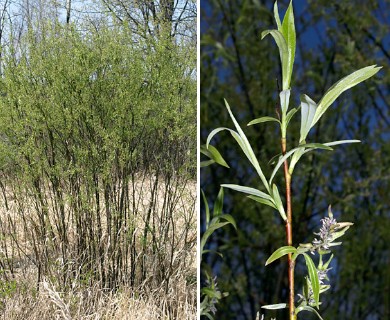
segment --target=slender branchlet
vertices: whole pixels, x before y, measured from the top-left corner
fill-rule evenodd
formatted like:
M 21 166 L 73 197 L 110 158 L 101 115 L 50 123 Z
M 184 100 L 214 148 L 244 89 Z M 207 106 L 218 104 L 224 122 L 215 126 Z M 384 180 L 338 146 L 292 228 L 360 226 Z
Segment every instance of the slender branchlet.
M 262 38 L 271 35 L 275 41 L 279 49 L 282 73 L 282 89 L 279 93 L 279 103 L 280 107 L 277 111 L 277 118 L 267 116 L 252 120 L 247 125 L 262 124 L 266 122 L 279 123 L 281 135 L 280 139 L 282 152 L 269 179 L 265 175 L 250 143 L 226 100 L 225 104 L 236 130 L 223 127 L 215 129 L 209 134 L 206 145 L 202 146 L 201 152 L 210 158 L 207 163 L 217 163 L 224 166 L 229 167 L 216 148 L 210 144 L 213 137 L 221 131 L 226 130 L 231 134 L 258 175 L 262 187 L 257 189 L 252 187 L 232 184 L 221 184 L 222 187 L 245 193 L 247 197 L 260 203 L 271 207 L 279 213 L 285 224 L 286 232 L 286 245 L 276 250 L 266 261 L 266 265 L 286 255 L 288 259 L 288 303 L 281 303 L 262 306 L 262 308 L 272 310 L 289 308 L 289 320 L 296 320 L 298 314 L 302 311 L 312 312 L 322 319 L 318 311 L 320 306 L 320 294 L 329 289 L 328 278 L 329 265 L 332 259 L 331 248 L 342 243 L 333 241 L 342 236 L 353 223 L 347 222 L 337 222 L 330 208 L 328 216 L 321 220 L 322 225 L 314 240 L 307 244 L 301 244 L 297 247 L 293 247 L 292 202 L 292 175 L 297 164 L 301 159 L 303 155 L 316 149 L 331 150 L 334 145 L 361 142 L 357 140 L 345 140 L 322 143 L 305 143 L 311 129 L 333 103 L 343 92 L 375 75 L 381 68 L 374 65 L 362 68 L 345 77 L 330 87 L 318 103 L 314 102 L 309 96 L 302 94 L 300 107 L 289 110 L 292 74 L 295 56 L 296 38 L 293 5 L 291 0 L 282 22 L 280 19 L 277 1 L 274 6 L 274 13 L 277 29 L 267 30 L 262 33 Z M 302 291 L 298 296 L 298 305 L 295 304 L 294 281 L 294 273 L 295 265 L 299 256 L 303 257 L 307 268 L 307 273 Z M 301 114 L 301 123 L 299 144 L 290 150 L 287 149 L 287 141 L 288 125 L 300 108 Z M 285 188 L 285 203 L 283 203 L 278 186 L 273 180 L 283 165 Z M 318 256 L 317 266 L 310 256 Z M 329 258 L 324 262 L 325 256 L 330 254 Z

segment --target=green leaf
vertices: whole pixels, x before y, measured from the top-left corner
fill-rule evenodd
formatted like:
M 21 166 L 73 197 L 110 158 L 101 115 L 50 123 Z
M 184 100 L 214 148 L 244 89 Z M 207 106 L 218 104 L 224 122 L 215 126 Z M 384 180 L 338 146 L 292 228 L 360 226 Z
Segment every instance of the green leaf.
M 290 88 L 291 79 L 295 57 L 296 43 L 296 33 L 295 28 L 293 8 L 292 2 L 291 0 L 289 6 L 285 14 L 282 25 L 282 33 L 287 43 L 288 50 L 287 71 L 287 76 L 286 80 L 283 76 L 283 91 Z
M 210 142 L 215 135 L 220 132 L 224 130 L 226 130 L 233 134 L 232 132 L 237 133 L 233 130 L 225 127 L 220 127 L 211 131 L 207 138 L 206 143 L 206 149 L 208 149 Z
M 210 320 L 214 320 L 214 319 L 210 313 L 208 312 L 202 312 L 201 310 L 201 315 L 205 316 Z
M 212 234 L 214 231 L 225 226 L 226 225 L 231 223 L 227 221 L 227 222 L 210 223 L 210 225 L 204 233 L 201 238 L 200 251 L 202 256 L 204 253 L 204 247 L 208 239 Z
M 302 96 L 301 94 L 301 118 L 300 139 L 300 143 L 302 143 L 306 138 L 310 130 L 313 119 L 317 108 L 317 104 L 308 96 L 303 94 Z
M 214 160 L 205 160 L 207 161 L 202 161 L 200 162 L 200 166 L 201 168 L 209 166 L 212 164 L 216 163 L 215 162 Z
M 279 53 L 282 66 L 283 89 L 283 90 L 288 89 L 289 89 L 289 51 L 286 40 L 281 32 L 277 30 L 265 30 L 267 31 L 263 31 L 261 35 L 261 39 L 263 39 L 269 34 L 273 37 L 279 49 Z M 291 79 L 291 74 L 290 77 Z
M 302 253 L 305 259 L 309 277 L 310 281 L 313 291 L 313 297 L 316 305 L 318 308 L 319 302 L 319 298 L 320 284 L 319 282 L 317 270 L 310 256 L 306 253 Z
M 295 166 L 298 162 L 302 156 L 305 152 L 305 149 L 301 149 L 297 151 L 296 151 L 293 155 L 290 162 L 289 167 L 289 173 L 292 174 L 294 170 Z M 313 149 L 309 149 L 309 152 L 311 150 L 315 150 Z M 307 151 L 308 153 L 308 150 L 306 150 Z
M 223 258 L 223 254 L 217 251 L 208 249 L 207 250 L 203 250 L 202 253 L 202 255 L 208 253 L 214 253 L 221 257 L 222 258 Z
M 279 94 L 281 110 L 282 110 L 283 114 L 286 114 L 288 109 L 290 97 L 290 90 L 288 89 L 281 91 Z
M 351 222 L 349 226 L 347 226 L 341 230 L 336 232 L 332 233 L 332 241 L 344 235 L 346 231 L 350 228 L 351 225 L 353 225 Z
M 287 127 L 292 118 L 298 110 L 297 108 L 294 108 L 292 109 L 287 113 L 286 118 L 286 127 Z
M 314 313 L 318 316 L 319 319 L 323 320 L 323 319 L 317 311 L 313 308 L 309 306 L 301 306 L 297 308 L 296 311 L 297 314 L 302 311 L 306 311 Z
M 201 189 L 202 196 L 205 207 L 206 221 L 206 229 L 207 229 L 209 224 L 210 218 L 210 212 L 208 202 L 205 195 L 203 190 Z
M 314 246 L 310 243 L 306 244 L 300 244 L 297 249 L 297 253 L 292 256 L 293 261 L 295 261 L 299 255 L 305 252 L 310 251 L 313 247 Z
M 331 146 L 343 144 L 355 143 L 359 143 L 362 141 L 358 140 L 339 140 L 341 141 L 336 141 L 325 143 L 322 145 Z
M 278 122 L 280 125 L 280 121 L 277 119 L 273 117 L 265 116 L 266 117 L 261 117 L 251 121 L 246 125 L 249 126 L 260 123 L 269 122 Z
M 270 189 L 268 183 L 263 173 L 259 163 L 248 140 L 235 118 L 232 113 L 229 105 L 225 99 L 225 105 L 232 120 L 236 128 L 237 132 L 231 129 L 223 127 L 217 128 L 212 131 L 209 135 L 206 142 L 206 146 L 208 146 L 211 140 L 215 135 L 221 131 L 225 130 L 229 131 L 237 142 L 244 153 L 255 169 L 268 192 Z
M 280 303 L 278 304 L 266 305 L 261 307 L 261 308 L 270 310 L 274 310 L 287 308 L 287 304 L 285 303 Z
M 201 293 L 210 297 L 210 298 L 214 298 L 221 299 L 222 297 L 222 295 L 220 291 L 217 291 L 214 289 L 206 287 L 204 287 L 201 289 Z
M 355 86 L 360 83 L 366 80 L 376 74 L 382 67 L 377 67 L 376 65 L 373 65 L 360 69 L 345 77 L 340 80 L 336 83 L 330 87 L 318 104 L 317 110 L 311 125 L 313 127 L 334 101 L 345 91 L 350 88 Z
M 324 292 L 325 292 L 331 288 L 331 286 L 329 285 L 321 285 L 320 288 L 320 294 Z
M 324 271 L 326 269 L 327 269 L 334 256 L 332 253 L 329 259 L 323 266 Z
M 309 250 L 303 250 L 302 248 L 298 248 L 298 252 L 294 253 L 292 256 L 292 261 L 295 261 L 298 257 L 301 253 L 302 255 L 302 251 L 306 252 L 307 251 Z
M 262 40 L 266 35 L 270 34 L 272 35 L 279 49 L 280 58 L 282 66 L 283 90 L 289 89 L 290 85 L 293 68 L 294 61 L 295 57 L 296 43 L 296 36 L 294 18 L 293 10 L 292 1 L 291 1 L 288 8 L 286 12 L 282 23 L 281 23 L 279 15 L 277 2 L 275 2 L 274 7 L 274 15 L 278 30 L 267 30 L 262 33 Z
M 284 221 L 287 221 L 287 219 L 283 205 L 278 189 L 276 185 L 277 184 L 273 184 L 273 192 L 272 196 L 276 205 L 277 208 L 281 216 Z
M 290 174 L 292 173 L 297 163 L 302 156 L 302 155 L 312 151 L 316 149 L 314 148 L 310 148 L 308 149 L 303 149 L 299 150 L 293 154 L 293 156 L 291 160 L 289 170 Z M 319 144 L 320 145 L 330 147 L 335 145 L 351 143 L 355 143 L 362 142 L 359 140 L 342 140 L 340 141 L 336 141 L 327 143 Z M 329 150 L 331 149 L 326 149 L 325 147 L 325 150 Z
M 222 184 L 221 186 L 225 188 L 233 189 L 233 190 L 241 192 L 247 194 L 256 196 L 261 198 L 266 199 L 272 202 L 274 202 L 272 197 L 269 195 L 263 192 L 253 188 L 249 187 L 232 184 Z
M 284 156 L 280 157 L 280 158 L 271 175 L 271 177 L 268 184 L 272 184 L 273 179 L 281 165 L 283 164 L 285 160 L 289 158 L 292 154 L 301 149 L 310 148 L 310 150 L 319 149 L 329 150 L 333 150 L 331 147 L 324 144 L 314 143 L 310 143 L 308 144 L 304 144 L 297 147 L 287 152 Z
M 249 198 L 255 201 L 269 206 L 277 210 L 277 207 L 276 206 L 272 201 L 268 200 L 265 199 L 257 196 L 251 195 L 250 196 L 246 196 Z
M 297 251 L 298 250 L 294 247 L 290 246 L 283 246 L 275 251 L 267 260 L 265 264 L 265 266 L 266 266 L 276 260 L 287 254 L 292 253 L 296 253 Z
M 223 219 L 230 223 L 237 231 L 237 227 L 236 222 L 232 215 L 228 214 L 223 214 L 219 216 L 217 216 L 221 219 Z
M 278 31 L 282 32 L 282 28 L 281 21 L 279 15 L 277 1 L 275 1 L 274 6 L 274 15 L 275 19 L 278 29 Z
M 200 152 L 205 155 L 207 156 L 215 162 L 225 167 L 229 168 L 229 167 L 226 162 L 221 155 L 217 149 L 213 146 L 209 144 L 206 148 L 206 145 L 202 145 L 200 148 Z
M 216 201 L 214 202 L 213 217 L 216 217 L 221 215 L 222 213 L 223 203 L 224 195 L 223 188 L 220 188 L 220 190 L 217 197 Z
M 236 120 L 232 113 L 229 105 L 225 99 L 225 105 L 233 122 L 240 137 L 242 141 L 242 146 L 240 145 L 246 155 L 256 170 L 266 189 L 269 191 L 269 186 L 267 181 L 262 171 L 259 163 L 247 138 L 244 133 L 240 126 Z

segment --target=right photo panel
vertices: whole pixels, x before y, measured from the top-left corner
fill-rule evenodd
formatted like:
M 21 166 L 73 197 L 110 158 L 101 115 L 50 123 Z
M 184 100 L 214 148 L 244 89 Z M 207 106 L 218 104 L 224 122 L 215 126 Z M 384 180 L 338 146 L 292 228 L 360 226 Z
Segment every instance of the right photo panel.
M 390 188 L 390 72 L 390 1 L 344 1 L 200 0 L 200 7 L 200 222 L 200 319 L 266 320 L 349 319 L 375 320 L 390 318 L 389 290 L 390 286 L 389 252 L 390 234 L 390 203 L 388 195 Z

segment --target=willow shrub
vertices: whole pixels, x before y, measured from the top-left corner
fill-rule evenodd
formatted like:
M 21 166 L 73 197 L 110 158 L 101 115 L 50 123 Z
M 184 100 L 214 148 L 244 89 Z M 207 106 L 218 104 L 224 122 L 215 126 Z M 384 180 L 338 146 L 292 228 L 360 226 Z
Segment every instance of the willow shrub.
M 179 256 L 187 254 L 195 242 L 190 236 L 193 220 L 194 202 L 186 189 L 194 178 L 196 129 L 196 82 L 192 73 L 195 67 L 195 50 L 184 44 L 178 45 L 170 38 L 135 39 L 126 27 L 102 27 L 98 30 L 77 30 L 71 26 L 47 24 L 45 30 L 38 33 L 30 32 L 22 39 L 17 49 L 4 50 L 0 103 L 0 168 L 2 176 L 3 197 L 10 212 L 9 218 L 1 218 L 3 247 L 7 258 L 2 275 L 13 273 L 18 260 L 32 265 L 37 271 L 37 285 L 45 275 L 66 289 L 81 283 L 89 284 L 95 280 L 104 288 L 116 289 L 123 284 L 135 287 L 151 284 L 164 284 L 167 291 L 178 263 L 185 263 Z M 184 217 L 179 228 L 175 212 Z
M 224 166 L 228 166 L 218 150 L 210 144 L 214 136 L 222 131 L 229 131 L 258 175 L 260 188 L 254 188 L 249 186 L 229 184 L 221 184 L 222 187 L 246 194 L 248 198 L 264 205 L 272 207 L 278 213 L 285 224 L 287 244 L 277 250 L 266 260 L 266 265 L 286 255 L 288 256 L 288 282 L 289 302 L 262 306 L 262 308 L 271 310 L 289 308 L 289 320 L 295 320 L 300 312 L 305 311 L 314 313 L 322 320 L 319 311 L 321 303 L 320 298 L 322 293 L 330 288 L 328 273 L 333 255 L 331 251 L 333 247 L 342 244 L 337 241 L 354 224 L 350 222 L 338 222 L 334 217 L 330 207 L 327 217 L 321 219 L 321 226 L 316 238 L 310 243 L 303 243 L 293 247 L 292 204 L 291 186 L 293 173 L 296 166 L 305 154 L 320 149 L 333 151 L 332 147 L 340 144 L 361 142 L 357 140 L 346 140 L 321 143 L 307 143 L 306 141 L 311 129 L 315 126 L 334 101 L 345 91 L 376 74 L 381 68 L 374 65 L 362 68 L 341 79 L 327 90 L 322 98 L 317 103 L 304 93 L 300 97 L 300 107 L 290 109 L 291 81 L 295 57 L 296 41 L 296 36 L 292 0 L 282 20 L 280 19 L 277 1 L 274 6 L 274 13 L 277 29 L 267 30 L 262 33 L 262 39 L 268 35 L 272 36 L 278 46 L 282 73 L 282 87 L 279 94 L 277 117 L 267 116 L 252 120 L 248 125 L 263 125 L 268 122 L 275 123 L 280 127 L 280 138 L 281 153 L 275 162 L 276 164 L 270 176 L 266 177 L 249 141 L 225 99 L 225 105 L 235 129 L 223 127 L 215 129 L 208 136 L 206 145 L 200 150 L 210 159 L 202 165 L 217 163 Z M 287 150 L 287 140 L 288 126 L 300 109 L 301 116 L 299 144 Z M 302 290 L 296 300 L 294 282 L 294 269 L 301 256 L 307 268 L 307 273 Z M 282 187 L 275 182 L 275 178 L 282 166 L 285 180 L 285 202 L 281 193 Z M 313 261 L 312 255 L 319 257 Z M 211 313 L 206 314 L 211 319 Z M 216 307 L 212 306 L 214 312 Z

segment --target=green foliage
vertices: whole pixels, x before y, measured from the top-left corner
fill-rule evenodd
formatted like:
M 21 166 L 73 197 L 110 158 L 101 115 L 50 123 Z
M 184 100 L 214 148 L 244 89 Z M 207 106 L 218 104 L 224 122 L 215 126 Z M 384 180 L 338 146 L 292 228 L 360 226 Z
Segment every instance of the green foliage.
M 307 142 L 361 138 L 362 144 L 329 152 L 309 152 L 294 170 L 293 196 L 294 226 L 294 245 L 298 246 L 318 224 L 318 220 L 330 202 L 346 221 L 354 221 L 353 231 L 335 252 L 336 259 L 332 263 L 332 288 L 322 298 L 321 308 L 324 319 L 348 319 L 388 318 L 388 309 L 385 280 L 389 278 L 387 251 L 389 240 L 388 174 L 390 149 L 387 84 L 390 80 L 388 53 L 385 49 L 388 35 L 388 24 L 383 13 L 390 10 L 390 1 L 320 1 L 294 2 L 295 21 L 298 39 L 289 112 L 299 105 L 299 93 L 306 92 L 317 103 L 331 85 L 357 69 L 374 64 L 383 65 L 383 70 L 374 77 L 345 92 L 338 98 L 310 132 Z M 270 46 L 271 41 L 259 41 L 261 31 L 270 28 L 274 20 L 272 12 L 274 1 L 209 1 L 201 9 L 201 89 L 201 138 L 204 143 L 210 130 L 228 124 L 229 116 L 223 109 L 223 97 L 227 98 L 236 117 L 245 124 L 256 118 L 270 115 L 279 119 L 275 111 L 275 78 L 280 78 L 278 46 Z M 232 228 L 227 228 L 210 239 L 212 246 L 223 245 L 225 260 L 221 260 L 210 254 L 205 260 L 218 276 L 218 284 L 231 294 L 219 305 L 217 316 L 223 319 L 255 319 L 257 311 L 263 303 L 274 303 L 286 300 L 287 293 L 281 284 L 287 281 L 285 263 L 275 263 L 266 268 L 259 268 L 278 247 L 283 246 L 284 229 L 277 225 L 281 220 L 271 207 L 260 205 L 237 192 L 226 192 L 225 208 L 240 221 L 239 238 Z M 229 163 L 231 171 L 216 165 L 201 170 L 201 187 L 212 197 L 217 195 L 221 183 L 247 185 L 262 190 L 256 174 L 247 165 L 247 159 L 240 158 L 241 151 L 222 132 L 213 143 Z M 261 163 L 265 176 L 269 177 L 274 167 L 266 162 L 280 152 L 280 146 L 272 143 L 278 126 L 273 123 L 252 126 L 244 131 Z M 291 147 L 299 144 L 300 120 L 295 114 L 291 121 L 288 142 Z M 305 267 L 304 259 L 298 259 L 296 288 L 303 286 Z M 285 320 L 285 310 L 281 310 L 270 316 Z M 279 10 L 287 9 L 289 1 L 278 1 Z M 311 319 L 315 316 L 302 311 L 301 317 Z M 282 174 L 276 174 L 275 183 L 282 181 Z M 218 42 L 228 58 L 216 46 Z M 281 187 L 280 191 L 283 200 L 285 191 Z
M 0 284 L 0 298 L 2 298 L 2 299 L 10 297 L 16 292 L 17 288 L 17 284 L 16 280 L 9 280 L 7 281 L 1 281 Z
M 313 127 L 318 121 L 321 117 L 334 101 L 338 98 L 340 94 L 358 84 L 366 80 L 376 74 L 382 67 L 378 67 L 375 65 L 369 66 L 356 71 L 349 75 L 343 78 L 329 88 L 322 98 L 319 103 L 316 107 L 316 111 L 313 119 L 311 122 L 310 127 Z
M 231 215 L 222 213 L 224 194 L 223 188 L 220 188 L 218 196 L 214 204 L 213 213 L 211 217 L 207 199 L 202 189 L 202 193 L 203 201 L 205 208 L 206 221 L 205 230 L 202 235 L 200 244 L 201 262 L 204 254 L 211 252 L 211 250 L 205 250 L 204 248 L 210 236 L 217 230 L 227 225 L 231 224 L 237 230 L 237 226 L 235 220 Z M 201 287 L 201 297 L 202 299 L 200 307 L 200 315 L 205 316 L 209 319 L 213 319 L 213 315 L 216 311 L 216 304 L 224 297 L 228 296 L 228 292 L 221 293 L 217 286 L 216 278 L 211 276 L 209 272 L 205 270 L 202 271 L 206 277 L 205 281 L 206 285 Z M 218 253 L 222 258 L 222 253 Z
M 201 162 L 201 167 L 204 167 L 209 165 L 213 163 L 217 163 L 228 168 L 230 168 L 229 167 L 226 162 L 221 155 L 217 149 L 211 145 L 210 144 L 207 148 L 204 144 L 200 148 L 200 152 L 210 158 L 210 160 L 204 161 Z
M 271 30 L 263 31 L 261 36 L 262 40 L 266 35 L 271 34 L 273 37 L 279 48 L 280 59 L 282 64 L 283 91 L 290 89 L 291 78 L 292 74 L 295 57 L 296 43 L 296 36 L 294 19 L 292 1 L 290 1 L 290 4 L 286 12 L 282 24 L 279 17 L 277 1 L 276 0 L 274 7 L 274 12 L 275 20 L 277 24 L 278 30 Z M 287 108 L 285 110 L 282 107 L 283 113 Z
M 16 53 L 9 49 L 2 52 L 3 64 L 0 100 L 0 169 L 7 191 L 15 195 L 26 232 L 37 266 L 43 274 L 52 274 L 55 267 L 49 259 L 61 257 L 61 266 L 55 274 L 66 288 L 76 279 L 81 283 L 96 280 L 104 287 L 115 289 L 123 283 L 134 285 L 145 280 L 147 266 L 137 264 L 136 256 L 150 247 L 150 255 L 167 251 L 167 237 L 171 236 L 172 214 L 189 181 L 195 177 L 196 131 L 196 80 L 193 73 L 196 63 L 196 54 L 190 45 L 180 44 L 165 36 L 136 40 L 129 27 L 100 24 L 98 30 L 92 27 L 80 30 L 73 25 L 65 26 L 42 21 L 45 27 L 41 34 L 31 29 L 20 41 L 20 52 Z M 152 178 L 149 214 L 141 217 L 136 196 L 137 183 L 140 176 Z M 161 188 L 161 184 L 166 184 L 163 223 L 169 226 L 163 237 L 156 238 L 156 219 L 150 215 L 157 210 L 154 199 Z M 169 282 L 174 266 L 171 260 L 158 276 Z M 145 241 L 139 249 L 135 226 L 142 220 L 146 226 L 138 236 Z
M 276 250 L 267 260 L 265 264 L 266 266 L 276 260 L 287 254 L 292 253 L 297 253 L 297 249 L 295 247 L 289 246 L 283 246 Z
M 229 115 L 237 131 L 224 127 L 220 127 L 211 131 L 207 139 L 206 148 L 217 133 L 226 130 L 232 135 L 260 178 L 264 192 L 248 186 L 229 184 L 222 184 L 222 186 L 250 195 L 249 197 L 278 210 L 281 217 L 286 223 L 286 229 L 289 233 L 287 225 L 291 225 L 291 214 L 287 218 L 277 185 L 272 182 L 279 168 L 284 164 L 285 168 L 286 190 L 290 192 L 291 175 L 295 166 L 303 154 L 315 149 L 333 150 L 330 146 L 346 143 L 361 142 L 357 140 L 340 140 L 323 144 L 317 143 L 306 144 L 306 139 L 311 128 L 315 125 L 330 106 L 343 92 L 368 79 L 379 71 L 381 67 L 371 66 L 363 68 L 342 79 L 332 86 L 323 96 L 318 105 L 306 95 L 301 95 L 301 125 L 299 145 L 289 151 L 286 150 L 286 144 L 287 128 L 296 110 L 289 114 L 287 113 L 290 99 L 290 87 L 292 70 L 295 54 L 295 26 L 292 5 L 291 1 L 282 24 L 279 17 L 277 2 L 274 7 L 274 14 L 278 30 L 267 30 L 262 33 L 262 39 L 268 34 L 272 35 L 279 49 L 280 61 L 282 68 L 283 91 L 279 93 L 281 113 L 281 121 L 275 118 L 267 116 L 252 120 L 249 125 L 271 121 L 279 122 L 280 126 L 282 148 L 283 152 L 268 181 L 254 153 L 252 146 L 233 114 L 229 105 L 225 99 L 225 104 Z M 298 311 L 313 311 L 312 306 L 319 308 L 320 302 L 320 293 L 329 289 L 329 285 L 320 285 L 327 272 L 322 263 L 322 255 L 329 253 L 329 247 L 340 244 L 332 241 L 344 234 L 352 223 L 334 223 L 330 212 L 330 230 L 326 230 L 329 226 L 321 228 L 321 238 L 323 242 L 314 241 L 312 247 L 308 246 L 297 248 L 290 246 L 281 247 L 267 260 L 266 265 L 289 253 L 289 260 L 294 253 L 294 262 L 298 255 L 303 254 L 306 263 L 308 274 L 304 290 L 303 303 Z M 317 250 L 320 255 L 320 262 L 317 269 L 309 255 L 304 252 Z M 275 305 L 268 305 L 269 309 L 276 309 L 285 308 L 285 303 Z M 295 307 L 291 306 L 290 319 L 296 319 L 294 311 Z M 290 156 L 293 156 L 289 168 L 287 160 Z M 292 265 L 289 269 L 294 270 Z M 288 206 L 286 211 L 290 211 Z M 294 304 L 292 298 L 290 302 Z M 289 193 L 287 199 L 289 202 Z

